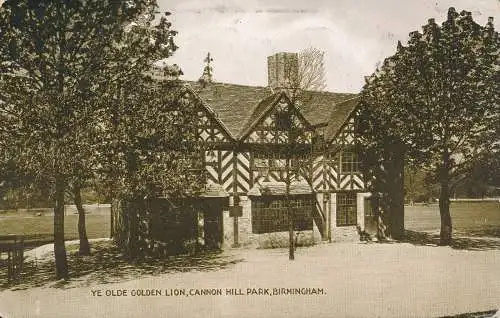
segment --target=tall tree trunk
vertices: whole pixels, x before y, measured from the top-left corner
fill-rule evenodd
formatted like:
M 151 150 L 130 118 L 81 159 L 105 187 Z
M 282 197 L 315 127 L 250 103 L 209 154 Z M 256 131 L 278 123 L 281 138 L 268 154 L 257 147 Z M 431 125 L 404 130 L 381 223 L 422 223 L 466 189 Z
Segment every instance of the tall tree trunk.
M 373 193 L 371 198 L 371 202 L 373 213 L 374 211 L 374 217 L 376 222 L 377 228 L 376 236 L 378 240 L 382 241 L 386 238 L 385 233 L 385 225 L 382 218 L 382 213 L 380 205 L 380 197 L 377 193 Z
M 377 177 L 374 196 L 372 199 L 373 203 L 373 207 L 375 214 L 377 225 L 377 240 L 383 241 L 390 237 L 390 220 L 391 220 L 390 216 L 391 210 L 389 209 L 390 205 L 389 186 L 389 182 L 388 180 L 389 176 L 387 172 L 387 166 L 384 162 L 383 167 L 386 169 L 379 169 Z
M 452 236 L 452 224 L 450 212 L 450 202 L 449 189 L 449 185 L 447 181 L 442 181 L 441 184 L 439 204 L 440 214 L 441 220 L 440 241 L 440 245 L 450 245 Z
M 64 193 L 65 183 L 63 178 L 58 174 L 55 181 L 55 196 L 54 219 L 54 250 L 56 270 L 56 275 L 57 279 L 66 278 L 68 277 L 68 271 L 66 253 L 64 237 Z
M 131 259 L 138 257 L 139 250 L 138 245 L 138 221 L 139 223 L 138 214 L 138 199 L 134 197 L 127 205 L 127 210 L 124 212 L 128 214 L 127 231 L 128 237 L 127 235 L 126 251 L 128 258 Z
M 55 161 L 55 197 L 54 220 L 54 251 L 56 267 L 56 277 L 59 279 L 68 277 L 68 271 L 64 233 L 64 201 L 66 186 L 66 181 L 62 174 L 57 154 L 54 159 Z M 65 105 L 61 101 L 64 91 L 64 63 L 65 43 L 64 36 L 65 32 L 60 32 L 61 36 L 59 39 L 59 51 L 57 65 L 57 92 L 59 96 L 54 99 L 58 106 L 58 110 L 56 119 L 57 133 L 57 145 L 55 149 L 55 153 L 62 151 L 60 140 L 63 140 L 64 134 L 63 124 L 66 119 L 64 112 Z M 59 21 L 63 21 L 62 11 L 59 6 L 57 11 L 60 19 Z
M 116 199 L 114 199 L 111 201 L 110 212 L 110 238 L 116 240 L 115 233 L 115 228 L 116 224 L 115 220 L 115 216 L 117 212 L 117 206 Z
M 391 235 L 393 239 L 399 240 L 403 238 L 405 233 L 404 222 L 404 155 L 401 149 L 395 149 L 393 153 L 392 164 L 392 177 L 389 181 L 391 184 L 392 191 L 388 194 L 391 195 L 391 214 Z
M 86 231 L 85 211 L 83 207 L 81 196 L 81 186 L 76 182 L 73 188 L 74 202 L 78 212 L 78 222 L 79 246 L 79 255 L 90 255 L 90 247 Z
M 289 234 L 289 260 L 294 260 L 294 253 L 295 249 L 294 238 L 294 212 L 290 205 L 290 187 L 291 183 L 290 168 L 290 155 L 288 152 L 286 160 L 286 179 L 285 200 L 286 208 L 288 216 Z
M 378 172 L 376 188 L 380 190 L 380 195 L 375 195 L 373 208 L 374 207 L 377 220 L 377 239 L 383 240 L 389 237 L 393 239 L 399 240 L 403 238 L 405 233 L 404 222 L 404 152 L 401 145 L 392 143 L 386 145 L 385 151 L 387 156 L 383 162 Z
M 440 245 L 451 245 L 452 229 L 452 224 L 450 212 L 450 189 L 449 185 L 450 179 L 450 155 L 446 148 L 442 155 L 442 166 L 439 172 L 440 190 L 439 206 L 440 212 L 441 221 L 440 240 Z

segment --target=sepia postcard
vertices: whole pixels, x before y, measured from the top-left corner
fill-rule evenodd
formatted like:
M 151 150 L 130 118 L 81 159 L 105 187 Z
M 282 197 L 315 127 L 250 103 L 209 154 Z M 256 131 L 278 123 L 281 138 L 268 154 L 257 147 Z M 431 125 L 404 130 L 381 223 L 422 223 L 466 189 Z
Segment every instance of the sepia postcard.
M 75 0 L 0 0 L 0 318 L 43 317 L 394 317 L 500 318 L 500 23 L 499 0 L 379 0 L 267 0 Z

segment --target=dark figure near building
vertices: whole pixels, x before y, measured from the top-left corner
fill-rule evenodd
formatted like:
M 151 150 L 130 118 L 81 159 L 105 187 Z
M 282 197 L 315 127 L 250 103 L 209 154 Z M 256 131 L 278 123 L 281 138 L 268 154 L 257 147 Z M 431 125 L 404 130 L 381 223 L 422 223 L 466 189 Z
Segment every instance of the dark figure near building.
M 372 240 L 371 237 L 371 235 L 364 230 L 363 231 L 359 225 L 356 226 L 356 227 L 358 235 L 360 236 L 360 241 L 364 241 L 367 242 Z

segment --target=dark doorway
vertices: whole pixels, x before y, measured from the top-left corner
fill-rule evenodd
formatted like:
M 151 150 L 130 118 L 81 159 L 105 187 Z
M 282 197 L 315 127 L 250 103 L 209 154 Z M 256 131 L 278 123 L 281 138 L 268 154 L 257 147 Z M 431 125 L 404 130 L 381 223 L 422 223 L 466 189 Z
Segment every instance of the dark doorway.
M 370 198 L 364 198 L 364 213 L 365 227 L 365 231 L 371 234 L 376 234 L 377 232 L 377 224 L 373 208 L 372 207 L 372 199 Z
M 216 199 L 211 199 L 205 200 L 203 207 L 204 225 L 204 233 L 205 247 L 210 250 L 218 249 L 222 249 L 223 239 L 223 205 L 221 201 Z

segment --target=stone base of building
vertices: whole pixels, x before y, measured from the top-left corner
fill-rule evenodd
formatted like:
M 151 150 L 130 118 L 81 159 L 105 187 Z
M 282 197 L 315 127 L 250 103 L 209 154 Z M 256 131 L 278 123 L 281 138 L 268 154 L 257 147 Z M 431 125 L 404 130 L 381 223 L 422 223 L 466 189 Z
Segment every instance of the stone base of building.
M 334 242 L 355 242 L 360 240 L 359 235 L 357 231 L 356 226 L 349 226 L 345 227 L 337 227 L 331 230 L 331 241 Z
M 239 204 L 242 208 L 242 215 L 238 218 L 235 225 L 235 218 L 230 215 L 229 211 L 223 211 L 223 225 L 224 239 L 223 248 L 230 248 L 234 247 L 245 248 L 279 248 L 288 247 L 289 243 L 289 231 L 284 231 L 258 234 L 252 231 L 252 207 L 251 198 L 241 195 Z M 355 200 L 358 213 L 354 224 L 346 226 L 337 226 L 336 222 L 337 218 L 336 214 L 337 208 L 337 197 L 336 193 L 331 193 L 328 201 L 326 201 L 327 210 L 324 212 L 330 212 L 330 237 L 328 237 L 328 227 L 325 223 L 326 232 L 322 237 L 316 223 L 312 220 L 312 229 L 300 231 L 294 231 L 294 240 L 298 246 L 308 246 L 325 242 L 352 242 L 359 241 L 359 236 L 356 226 L 365 227 L 365 199 L 370 194 L 364 193 L 355 193 Z M 235 228 L 237 228 L 237 240 L 235 240 Z M 230 198 L 230 205 L 234 204 Z M 323 198 L 321 194 L 320 202 Z M 324 221 L 328 223 L 328 219 Z

